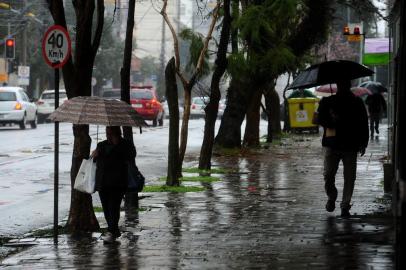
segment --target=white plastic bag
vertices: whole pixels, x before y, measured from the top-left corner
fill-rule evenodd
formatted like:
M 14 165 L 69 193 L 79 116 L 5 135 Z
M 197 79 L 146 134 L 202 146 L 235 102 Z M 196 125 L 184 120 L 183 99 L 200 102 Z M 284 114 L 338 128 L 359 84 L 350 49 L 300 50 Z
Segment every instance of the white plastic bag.
M 83 159 L 79 170 L 75 180 L 74 189 L 75 189 L 82 192 L 90 194 L 95 192 L 95 188 L 96 168 L 96 163 L 93 162 L 93 158 L 88 158 L 90 159 Z

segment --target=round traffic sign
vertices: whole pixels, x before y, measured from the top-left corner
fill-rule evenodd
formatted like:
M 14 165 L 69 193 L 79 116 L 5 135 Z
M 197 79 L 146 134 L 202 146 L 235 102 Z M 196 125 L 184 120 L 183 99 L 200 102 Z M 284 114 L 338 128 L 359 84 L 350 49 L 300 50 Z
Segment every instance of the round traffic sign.
M 66 29 L 59 25 L 52 25 L 46 32 L 42 42 L 42 48 L 43 56 L 47 64 L 53 68 L 59 68 L 63 66 L 68 60 L 71 54 L 71 41 L 68 33 Z

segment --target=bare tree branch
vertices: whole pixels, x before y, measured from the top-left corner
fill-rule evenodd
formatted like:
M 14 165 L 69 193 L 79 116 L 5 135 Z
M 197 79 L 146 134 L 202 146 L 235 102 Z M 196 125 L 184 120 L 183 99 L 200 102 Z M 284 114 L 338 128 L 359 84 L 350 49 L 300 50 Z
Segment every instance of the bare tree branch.
M 197 64 L 196 69 L 196 73 L 199 73 L 203 64 L 204 56 L 208 48 L 209 42 L 212 38 L 212 34 L 216 23 L 218 18 L 220 8 L 220 1 L 218 1 L 215 7 L 213 12 L 213 16 L 211 24 L 207 35 L 204 44 L 204 46 L 201 51 Z
M 176 71 L 182 81 L 184 85 L 189 83 L 182 73 L 180 71 L 180 61 L 179 46 L 179 42 L 174 28 L 171 22 L 170 21 L 166 11 L 168 2 L 168 0 L 163 0 L 163 6 L 161 11 L 160 12 L 171 31 L 174 43 L 175 63 L 175 65 Z

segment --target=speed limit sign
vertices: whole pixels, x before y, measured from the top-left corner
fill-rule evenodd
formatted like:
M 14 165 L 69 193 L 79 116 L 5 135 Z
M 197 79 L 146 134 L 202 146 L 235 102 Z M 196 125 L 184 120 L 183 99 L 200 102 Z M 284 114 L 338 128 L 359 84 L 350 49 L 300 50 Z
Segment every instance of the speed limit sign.
M 43 56 L 47 64 L 53 68 L 59 68 L 63 66 L 68 60 L 71 54 L 71 41 L 68 33 L 66 29 L 59 25 L 53 25 L 46 32 L 42 42 L 42 48 Z

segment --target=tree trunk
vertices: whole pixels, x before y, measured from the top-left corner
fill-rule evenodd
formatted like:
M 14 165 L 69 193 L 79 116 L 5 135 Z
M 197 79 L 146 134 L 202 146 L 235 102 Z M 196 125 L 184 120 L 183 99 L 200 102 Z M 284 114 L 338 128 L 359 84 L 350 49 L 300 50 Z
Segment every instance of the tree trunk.
M 260 107 L 262 95 L 262 91 L 257 90 L 251 100 L 251 102 L 247 111 L 246 118 L 246 124 L 244 136 L 243 145 L 247 147 L 255 147 L 259 146 L 259 140 L 260 134 L 259 134 L 260 112 Z
M 238 27 L 234 27 L 231 33 L 231 37 L 232 51 L 233 53 L 237 53 L 238 51 Z M 235 23 L 238 20 L 239 16 L 239 6 L 240 4 L 239 0 L 232 0 L 232 19 Z
M 186 151 L 188 135 L 188 127 L 190 115 L 191 99 L 191 91 L 193 86 L 190 85 L 190 83 L 184 83 L 183 88 L 184 86 L 184 110 L 181 129 L 180 140 L 179 161 L 178 176 L 181 177 L 182 173 L 181 174 L 182 166 L 183 162 Z
M 94 231 L 99 230 L 99 224 L 94 214 L 91 195 L 79 192 L 72 188 L 70 212 L 67 227 L 73 233 L 81 231 Z M 91 144 L 91 139 L 89 135 L 89 125 L 73 125 L 74 145 L 71 172 L 72 187 L 73 187 L 76 176 L 83 159 L 87 159 L 89 156 Z M 84 96 L 90 96 L 91 92 L 91 67 L 89 71 L 89 59 L 82 59 L 81 66 L 77 66 L 74 76 L 76 81 L 74 91 L 74 96 L 80 95 L 81 90 Z
M 179 169 L 180 165 L 179 160 L 179 117 L 178 96 L 178 92 L 176 78 L 176 72 L 175 59 L 173 56 L 168 63 L 165 71 L 166 87 L 166 95 L 168 104 L 170 121 L 169 122 L 169 133 L 168 156 L 168 167 L 166 185 L 171 186 L 179 186 Z
M 281 118 L 280 111 L 280 99 L 278 94 L 275 89 L 276 82 L 274 79 L 267 87 L 267 88 L 264 92 L 266 110 L 267 114 L 268 127 L 267 142 L 272 142 L 273 137 L 280 137 L 281 131 L 280 116 Z
M 250 91 L 246 90 L 246 87 L 243 82 L 243 79 L 233 77 L 231 80 L 227 95 L 227 105 L 224 112 L 218 133 L 215 139 L 215 145 L 221 147 L 230 148 L 241 147 L 241 125 L 245 117 L 246 112 L 254 91 Z
M 272 129 L 272 133 L 274 137 L 279 137 L 281 133 L 280 114 L 280 100 L 279 96 L 274 87 L 273 87 L 270 92 L 270 118 Z
M 199 164 L 199 169 L 204 170 L 211 170 L 211 159 L 215 133 L 215 124 L 218 111 L 219 101 L 221 97 L 219 85 L 227 66 L 227 49 L 230 37 L 231 20 L 230 11 L 230 0 L 225 0 L 223 5 L 224 7 L 224 15 L 219 46 L 218 45 L 217 58 L 215 62 L 216 67 L 213 73 L 211 84 L 211 89 L 210 100 L 205 109 L 205 119 L 204 136 L 200 153 Z
M 121 81 L 121 100 L 130 105 L 130 76 L 131 64 L 132 52 L 133 34 L 134 22 L 135 4 L 135 0 L 129 0 L 128 12 L 127 21 L 125 43 L 123 61 L 123 65 L 120 71 Z M 131 207 L 138 208 L 138 192 L 127 192 L 125 195 L 125 203 L 126 207 Z M 132 127 L 123 127 L 123 132 L 124 138 L 131 142 L 134 146 Z M 135 160 L 131 161 L 135 163 Z
M 89 135 L 89 125 L 73 125 L 73 133 L 75 138 L 74 142 L 71 172 L 71 205 L 68 220 L 66 225 L 67 229 L 73 233 L 83 231 L 96 231 L 100 229 L 99 225 L 94 213 L 91 195 L 77 191 L 73 189 L 75 178 L 80 167 L 82 160 L 89 158 L 91 139 Z

